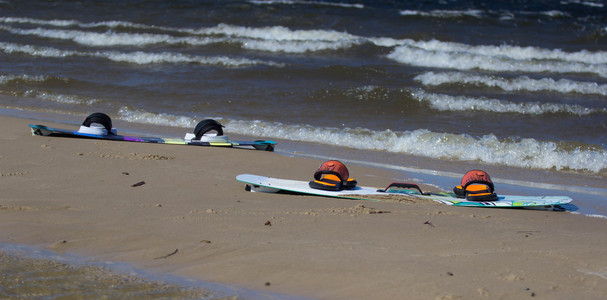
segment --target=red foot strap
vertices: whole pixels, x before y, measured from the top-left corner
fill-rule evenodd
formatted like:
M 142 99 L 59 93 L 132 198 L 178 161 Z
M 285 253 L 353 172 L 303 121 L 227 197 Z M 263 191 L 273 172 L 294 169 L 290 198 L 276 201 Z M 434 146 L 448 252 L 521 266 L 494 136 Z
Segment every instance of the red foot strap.
M 317 170 L 314 174 L 314 178 L 317 180 L 320 180 L 324 174 L 331 174 L 335 175 L 343 182 L 348 180 L 349 176 L 349 172 L 347 168 L 344 164 L 339 161 L 335 160 L 331 160 L 323 163 Z
M 492 193 L 494 192 L 494 185 L 490 178 L 489 174 L 484 171 L 480 170 L 471 170 L 464 175 L 461 182 L 461 185 L 465 191 L 468 185 L 476 183 L 483 184 L 484 184 L 488 186 L 490 190 L 489 192 Z

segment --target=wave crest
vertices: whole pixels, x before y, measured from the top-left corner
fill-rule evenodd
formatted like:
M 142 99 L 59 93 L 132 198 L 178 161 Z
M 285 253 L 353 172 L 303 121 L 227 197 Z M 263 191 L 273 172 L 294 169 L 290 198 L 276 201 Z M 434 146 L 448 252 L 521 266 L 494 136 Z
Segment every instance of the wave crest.
M 524 76 L 508 79 L 498 76 L 475 75 L 458 72 L 426 72 L 415 77 L 414 79 L 421 82 L 423 85 L 432 86 L 436 86 L 444 84 L 473 84 L 479 86 L 497 87 L 505 91 L 519 91 L 523 90 L 536 92 L 539 91 L 550 91 L 562 93 L 596 94 L 600 95 L 607 96 L 607 84 L 600 84 L 593 82 L 582 82 L 565 79 L 555 80 L 551 78 L 534 79 Z
M 412 96 L 419 101 L 427 103 L 434 109 L 442 111 L 484 111 L 502 113 L 536 114 L 557 113 L 564 113 L 582 116 L 597 113 L 607 113 L 607 109 L 598 109 L 588 108 L 578 105 L 574 105 L 554 103 L 527 102 L 517 103 L 495 99 L 476 98 L 464 96 L 453 96 L 441 94 L 429 93 L 420 90 L 412 92 Z
M 65 50 L 49 47 L 42 47 L 10 43 L 0 42 L 0 49 L 7 53 L 22 53 L 34 56 L 45 57 L 54 57 L 59 58 L 71 56 L 96 57 L 120 62 L 139 64 L 172 63 L 196 63 L 206 65 L 215 65 L 229 67 L 243 67 L 255 65 L 266 65 L 278 67 L 284 66 L 283 64 L 267 61 L 243 58 L 233 58 L 225 56 L 215 56 L 207 57 L 168 52 L 153 53 L 140 51 L 132 52 L 104 51 L 98 51 L 92 52 Z

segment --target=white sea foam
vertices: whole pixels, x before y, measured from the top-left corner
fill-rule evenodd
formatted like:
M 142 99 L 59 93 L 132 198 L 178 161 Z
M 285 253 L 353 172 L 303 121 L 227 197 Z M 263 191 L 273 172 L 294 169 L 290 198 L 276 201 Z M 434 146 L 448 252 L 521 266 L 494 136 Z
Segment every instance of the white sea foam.
M 125 21 L 105 21 L 85 23 L 74 20 L 46 20 L 27 18 L 4 17 L 0 17 L 0 23 L 19 24 L 29 24 L 58 27 L 77 27 L 86 29 L 101 28 L 106 28 L 111 30 L 105 34 L 109 35 L 113 34 L 112 30 L 119 29 L 119 28 L 145 30 L 151 30 L 192 34 L 197 35 L 197 29 L 187 28 L 168 27 L 164 26 L 142 24 Z M 75 31 L 84 35 L 89 32 L 84 31 Z M 180 38 L 174 37 L 176 41 Z M 40 27 L 39 30 L 43 30 Z M 34 31 L 30 32 L 33 34 Z
M 223 56 L 213 56 L 211 57 L 197 56 L 168 52 L 155 53 L 138 51 L 134 52 L 101 51 L 91 52 L 86 52 L 56 49 L 51 47 L 42 47 L 0 42 L 0 49 L 6 53 L 22 53 L 34 56 L 43 57 L 64 57 L 73 56 L 94 57 L 108 59 L 113 61 L 140 64 L 173 63 L 197 63 L 205 65 L 215 65 L 229 67 L 244 67 L 254 65 L 267 65 L 279 67 L 284 66 L 278 63 L 242 58 L 234 58 Z
M 0 17 L 0 22 L 4 23 L 23 24 L 27 24 L 42 25 L 58 27 L 72 27 L 74 26 L 84 28 L 106 27 L 111 28 L 116 28 L 120 27 L 140 29 L 158 29 L 173 30 L 173 28 L 159 26 L 134 23 L 126 21 L 106 21 L 86 23 L 74 20 L 59 20 L 55 19 L 51 20 L 47 20 L 21 17 Z
M 421 102 L 427 103 L 434 109 L 442 111 L 486 111 L 500 113 L 535 114 L 558 113 L 566 113 L 581 116 L 596 113 L 607 113 L 607 109 L 596 109 L 588 108 L 578 105 L 574 105 L 554 103 L 526 102 L 518 103 L 496 99 L 476 98 L 465 96 L 454 96 L 442 94 L 428 93 L 420 90 L 412 92 L 412 96 Z
M 570 17 L 569 13 L 557 10 L 542 11 L 538 12 L 532 11 L 493 11 L 487 10 L 487 11 L 472 9 L 466 10 L 432 10 L 428 11 L 416 10 L 401 10 L 399 13 L 404 16 L 412 16 L 436 18 L 449 18 L 472 17 L 480 19 L 483 18 L 491 18 L 495 15 L 500 15 L 499 20 L 512 20 L 517 19 L 515 15 L 530 16 L 537 16 L 539 15 L 553 18 Z
M 105 51 L 101 52 L 96 52 L 90 56 L 94 56 L 109 59 L 113 61 L 141 64 L 172 63 L 197 63 L 205 65 L 216 65 L 228 67 L 240 67 L 263 64 L 277 66 L 282 66 L 279 64 L 243 58 L 232 58 L 224 56 L 203 57 L 169 52 L 153 53 L 139 51 L 126 53 L 124 52 Z
M 73 56 L 78 55 L 78 52 L 67 50 L 62 50 L 54 48 L 48 47 L 41 47 L 29 45 L 23 45 L 11 43 L 0 42 L 0 49 L 6 53 L 10 54 L 15 53 L 21 53 L 28 54 L 33 56 L 50 57 L 60 57 Z
M 549 91 L 563 93 L 595 94 L 607 96 L 607 84 L 599 84 L 595 82 L 582 82 L 565 79 L 555 80 L 551 78 L 534 79 L 524 76 L 507 79 L 503 77 L 492 75 L 477 75 L 459 72 L 426 72 L 415 77 L 414 79 L 421 82 L 423 85 L 432 86 L 437 86 L 443 84 L 473 84 L 479 86 L 497 87 L 506 91 Z
M 564 73 L 593 73 L 603 77 L 607 77 L 607 66 L 605 62 L 590 63 L 576 62 L 579 52 L 568 55 L 562 55 L 560 60 L 546 58 L 545 51 L 541 49 L 525 55 L 515 51 L 506 51 L 499 47 L 490 46 L 481 50 L 482 46 L 470 46 L 439 42 L 434 45 L 426 45 L 422 42 L 415 42 L 414 46 L 405 45 L 396 47 L 387 57 L 401 63 L 424 67 L 431 67 L 464 70 L 476 69 L 494 71 Z M 607 52 L 602 52 L 599 56 L 589 53 L 588 60 L 593 61 L 607 60 Z M 430 46 L 423 49 L 418 46 Z M 492 49 L 496 51 L 485 51 Z M 513 55 L 508 57 L 507 53 Z M 513 48 L 507 45 L 506 48 Z
M 476 45 L 476 46 L 453 42 L 445 42 L 436 40 L 422 41 L 416 41 L 408 39 L 398 41 L 404 46 L 409 46 L 430 51 L 450 53 L 465 53 L 490 57 L 505 57 L 516 60 L 554 60 L 570 62 L 577 62 L 589 64 L 603 64 L 607 63 L 607 51 L 601 51 L 593 52 L 585 50 L 574 52 L 566 52 L 560 49 L 548 49 L 529 46 L 525 47 L 506 45 Z
M 46 76 L 38 75 L 34 76 L 26 75 L 0 75 L 0 84 L 5 84 L 11 81 L 18 80 L 20 80 L 30 82 L 42 82 L 48 79 L 48 77 Z
M 584 170 L 597 173 L 607 170 L 607 150 L 590 148 L 584 149 L 564 150 L 555 143 L 548 141 L 539 141 L 529 138 L 509 138 L 502 140 L 491 134 L 480 137 L 474 137 L 469 135 L 433 132 L 425 129 L 397 132 L 391 130 L 377 131 L 361 128 L 321 128 L 308 125 L 292 125 L 275 122 L 233 120 L 210 117 L 203 117 L 216 119 L 224 125 L 226 133 L 244 133 L 262 138 L 276 138 L 289 140 L 320 143 L 366 150 L 376 150 L 453 160 L 472 161 L 526 168 L 551 169 L 561 170 L 565 169 Z M 139 110 L 133 110 L 125 107 L 120 110 L 120 118 L 132 122 L 192 128 L 198 123 L 194 118 L 166 114 L 157 114 Z
M 29 24 L 48 25 L 63 27 L 70 26 L 81 24 L 80 22 L 73 20 L 45 20 L 29 18 L 17 17 L 0 17 L 0 22 L 7 23 Z
M 141 110 L 133 110 L 126 107 L 122 107 L 118 112 L 119 118 L 128 122 L 146 124 L 165 126 L 179 127 L 186 128 L 193 128 L 197 125 L 197 120 L 193 118 L 184 116 L 178 116 L 170 114 L 162 113 L 159 114 L 148 112 Z
M 483 11 L 470 9 L 468 10 L 433 10 L 429 11 L 409 10 L 401 10 L 400 14 L 404 16 L 420 16 L 425 17 L 446 18 L 454 18 L 466 16 L 469 17 L 482 18 L 484 15 Z
M 255 28 L 243 26 L 237 26 L 226 24 L 219 24 L 213 27 L 203 28 L 191 31 L 188 33 L 199 35 L 217 37 L 230 37 L 232 42 L 241 44 L 243 48 L 254 50 L 274 52 L 299 53 L 328 50 L 347 49 L 354 45 L 361 44 L 365 42 L 364 38 L 343 32 L 339 32 L 332 30 L 294 30 L 281 26 L 276 26 Z
M 602 2 L 592 1 L 587 1 L 573 0 L 569 0 L 567 1 L 560 1 L 560 3 L 565 5 L 570 4 L 577 4 L 591 7 L 595 7 L 600 8 L 604 7 L 604 5 Z
M 55 102 L 65 104 L 90 105 L 96 104 L 101 101 L 98 99 L 93 99 L 80 96 L 59 94 L 45 92 L 41 91 L 29 90 L 23 96 L 30 97 L 34 97 L 42 100 Z
M 199 34 L 210 35 L 221 35 L 237 37 L 242 37 L 267 40 L 277 40 L 284 41 L 288 40 L 293 41 L 337 41 L 345 39 L 360 39 L 360 37 L 343 32 L 339 32 L 332 30 L 292 30 L 286 27 L 281 26 L 261 27 L 257 28 L 241 26 L 237 26 L 226 24 L 218 24 L 217 26 L 199 29 L 194 32 Z
M 250 40 L 243 43 L 243 47 L 247 49 L 264 51 L 275 52 L 298 53 L 313 52 L 325 50 L 329 50 L 346 49 L 355 44 L 351 41 L 346 40 L 334 42 L 318 41 L 277 41 L 261 40 L 263 41 L 255 40 Z
M 549 11 L 543 11 L 539 13 L 542 15 L 543 15 L 551 17 L 569 17 L 570 15 L 571 14 L 562 11 L 556 10 L 551 10 Z
M 109 46 L 124 45 L 141 46 L 164 43 L 167 44 L 185 44 L 197 46 L 223 42 L 227 39 L 220 38 L 204 37 L 176 37 L 165 34 L 146 34 L 124 33 L 107 32 L 101 33 L 76 30 L 42 29 L 44 28 L 28 29 L 19 29 L 6 26 L 0 26 L 0 30 L 5 30 L 14 34 L 25 35 L 32 35 L 47 38 L 70 40 L 82 45 L 93 46 Z
M 583 170 L 598 172 L 607 168 L 607 150 L 581 150 L 567 151 L 559 149 L 555 142 L 543 142 L 532 139 L 510 139 L 501 141 L 495 135 L 488 135 L 478 138 L 467 135 L 459 135 L 447 133 L 436 133 L 424 129 L 402 132 L 394 132 L 390 130 L 379 131 L 357 128 L 353 129 L 321 128 L 316 127 L 278 124 L 266 124 L 262 122 L 231 121 L 224 124 L 229 131 L 242 132 L 257 136 L 312 142 L 316 142 L 367 150 L 380 150 L 399 153 L 404 153 L 434 158 L 440 158 L 454 160 L 473 161 L 527 168 L 549 169 L 554 168 L 558 170 L 566 169 Z
M 260 5 L 284 4 L 295 5 L 312 5 L 327 6 L 331 6 L 349 8 L 356 8 L 360 9 L 364 8 L 364 4 L 349 3 L 337 2 L 315 1 L 308 1 L 286 0 L 250 0 L 247 2 Z
M 599 218 L 603 218 L 607 219 L 607 216 L 602 215 L 598 214 L 584 214 L 577 212 L 571 212 L 574 214 L 578 214 L 583 215 L 588 217 Z M 607 279 L 607 272 L 603 274 L 604 278 Z M 596 274 L 599 276 L 602 276 L 600 275 Z M 591 273 L 590 273 L 588 274 L 593 274 Z

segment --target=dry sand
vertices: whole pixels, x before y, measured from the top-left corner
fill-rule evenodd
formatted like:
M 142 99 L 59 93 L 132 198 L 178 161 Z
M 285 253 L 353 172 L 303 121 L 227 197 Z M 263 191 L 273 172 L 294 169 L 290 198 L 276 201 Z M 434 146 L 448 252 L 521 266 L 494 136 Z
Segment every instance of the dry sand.
M 452 207 L 433 203 L 405 203 L 358 201 L 318 197 L 246 192 L 235 176 L 242 173 L 261 174 L 274 177 L 308 180 L 322 161 L 282 156 L 271 152 L 237 149 L 180 146 L 32 136 L 26 124 L 41 122 L 0 116 L 0 242 L 41 246 L 59 253 L 71 253 L 96 259 L 128 262 L 140 268 L 265 291 L 325 299 L 555 299 L 598 299 L 607 297 L 607 219 L 586 217 L 565 212 Z M 350 173 L 361 185 L 381 187 L 392 181 L 407 179 L 388 171 L 349 165 Z

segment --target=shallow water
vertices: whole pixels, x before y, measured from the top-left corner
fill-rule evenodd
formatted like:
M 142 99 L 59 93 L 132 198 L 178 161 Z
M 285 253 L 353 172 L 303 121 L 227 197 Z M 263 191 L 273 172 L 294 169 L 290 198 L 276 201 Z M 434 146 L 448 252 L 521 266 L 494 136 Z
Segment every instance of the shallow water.
M 136 299 L 213 299 L 211 292 L 200 289 L 191 289 L 181 286 L 173 285 L 159 281 L 148 281 L 136 276 L 112 273 L 106 269 L 97 266 L 69 264 L 50 259 L 26 257 L 0 252 L 0 262 L 2 275 L 0 277 L 0 297 L 4 299 Z
M 302 300 L 306 298 L 255 291 L 237 287 L 209 283 L 188 278 L 163 274 L 154 274 L 148 271 L 137 269 L 128 264 L 109 261 L 98 261 L 92 258 L 84 258 L 67 254 L 60 254 L 30 246 L 9 244 L 0 244 L 0 299 L 7 299 L 227 299 L 295 299 Z

